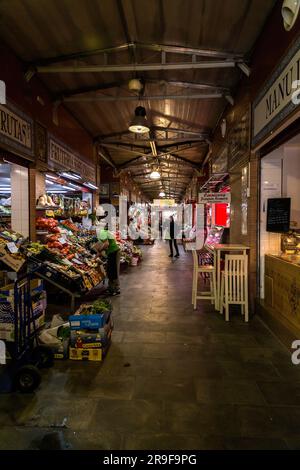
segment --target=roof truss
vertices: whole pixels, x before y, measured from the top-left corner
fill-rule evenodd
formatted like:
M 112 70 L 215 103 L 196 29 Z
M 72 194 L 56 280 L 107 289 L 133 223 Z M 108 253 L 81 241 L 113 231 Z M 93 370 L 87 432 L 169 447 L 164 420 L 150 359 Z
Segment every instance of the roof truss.
M 250 74 L 250 69 L 247 65 L 243 56 L 225 51 L 218 51 L 210 49 L 201 49 L 179 46 L 156 44 L 149 44 L 132 42 L 128 42 L 115 47 L 77 52 L 72 54 L 64 55 L 37 60 L 33 63 L 29 64 L 26 74 L 26 79 L 30 80 L 35 73 L 82 73 L 99 72 L 103 73 L 108 72 L 122 72 L 158 70 L 172 70 L 222 68 L 235 68 L 237 65 L 248 77 Z M 160 62 L 154 63 L 137 63 L 135 52 L 138 49 L 149 50 L 160 54 Z M 114 64 L 109 64 L 109 55 L 123 51 L 130 51 L 129 58 L 130 62 L 116 65 Z M 79 63 L 81 60 L 93 56 L 98 56 L 102 58 L 101 64 L 91 65 Z M 186 56 L 190 56 L 190 60 L 181 62 L 169 62 L 169 54 L 181 54 Z M 76 63 L 69 65 L 64 63 L 72 61 Z M 205 58 L 209 60 L 197 60 Z

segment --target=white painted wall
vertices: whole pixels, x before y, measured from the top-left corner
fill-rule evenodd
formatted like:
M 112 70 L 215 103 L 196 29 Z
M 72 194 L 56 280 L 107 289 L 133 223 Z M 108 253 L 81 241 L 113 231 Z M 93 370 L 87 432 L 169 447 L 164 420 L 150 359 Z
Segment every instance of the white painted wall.
M 28 190 L 29 186 L 28 177 L 28 169 L 18 165 L 13 164 L 11 167 L 11 208 L 12 212 L 11 221 L 12 229 L 26 237 L 30 236 L 29 235 L 29 195 Z
M 264 284 L 265 262 L 265 254 L 279 254 L 280 250 L 281 238 L 280 234 L 268 232 L 266 231 L 267 209 L 267 199 L 277 197 L 281 197 L 282 173 L 283 147 L 281 147 L 262 159 L 261 162 L 261 185 L 260 230 L 260 295 L 263 300 L 264 296 Z
M 284 148 L 283 173 L 283 197 L 291 197 L 291 221 L 295 222 L 297 228 L 300 228 L 300 146 L 296 145 L 286 145 Z
M 298 136 L 277 149 L 261 160 L 261 199 L 260 222 L 260 290 L 261 298 L 264 298 L 264 257 L 266 253 L 271 254 L 279 254 L 281 249 L 281 238 L 280 234 L 272 233 L 266 231 L 266 221 L 267 199 L 275 197 L 291 197 L 291 220 L 297 224 L 297 228 L 300 228 L 300 138 Z

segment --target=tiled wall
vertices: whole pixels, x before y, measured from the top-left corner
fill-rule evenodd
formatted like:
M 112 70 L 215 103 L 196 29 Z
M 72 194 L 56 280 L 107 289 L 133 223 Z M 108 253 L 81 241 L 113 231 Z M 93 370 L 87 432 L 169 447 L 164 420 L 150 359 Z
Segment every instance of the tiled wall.
M 29 199 L 28 186 L 29 188 L 28 179 L 28 169 L 18 165 L 13 164 L 11 170 L 11 188 L 12 220 L 12 229 L 16 231 L 26 237 L 29 236 Z
M 261 160 L 261 189 L 260 212 L 260 298 L 264 299 L 264 283 L 265 261 L 265 254 L 279 254 L 280 250 L 280 241 L 281 239 L 280 234 L 268 232 L 266 230 L 267 208 L 267 199 L 274 197 L 282 197 L 281 189 L 282 183 L 281 179 L 282 177 L 281 171 L 282 163 L 282 158 L 281 149 L 276 149 L 271 155 L 266 157 Z
M 242 234 L 242 219 L 241 215 L 242 193 L 242 171 L 245 165 L 245 159 L 242 159 L 244 163 L 239 166 L 237 165 L 230 173 L 231 199 L 231 213 L 230 236 L 230 243 L 234 243 L 243 244 L 250 247 L 249 254 L 249 289 L 250 295 L 249 299 L 251 311 L 254 311 L 257 286 L 257 212 L 258 190 L 258 161 L 256 155 L 252 154 L 250 158 L 249 173 L 249 196 L 247 199 L 248 206 L 247 211 L 247 233 Z

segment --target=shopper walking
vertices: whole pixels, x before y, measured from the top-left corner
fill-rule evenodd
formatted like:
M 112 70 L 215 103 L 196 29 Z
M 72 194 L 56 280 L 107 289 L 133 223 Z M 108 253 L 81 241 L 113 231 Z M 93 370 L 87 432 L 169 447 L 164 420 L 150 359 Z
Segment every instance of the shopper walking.
M 178 227 L 174 220 L 174 216 L 170 216 L 170 236 L 169 241 L 170 253 L 169 257 L 173 257 L 173 244 L 176 252 L 175 258 L 176 257 L 177 258 L 180 256 L 176 238 L 177 238 L 178 232 Z

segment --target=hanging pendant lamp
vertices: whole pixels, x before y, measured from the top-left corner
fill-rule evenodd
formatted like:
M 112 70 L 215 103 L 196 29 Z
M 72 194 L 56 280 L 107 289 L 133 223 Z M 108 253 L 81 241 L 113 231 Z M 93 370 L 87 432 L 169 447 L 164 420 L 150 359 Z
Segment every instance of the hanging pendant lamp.
M 135 115 L 129 127 L 129 130 L 134 133 L 141 134 L 147 133 L 151 130 L 150 129 L 147 123 L 146 112 L 145 108 L 141 106 L 138 106 L 135 110 Z

